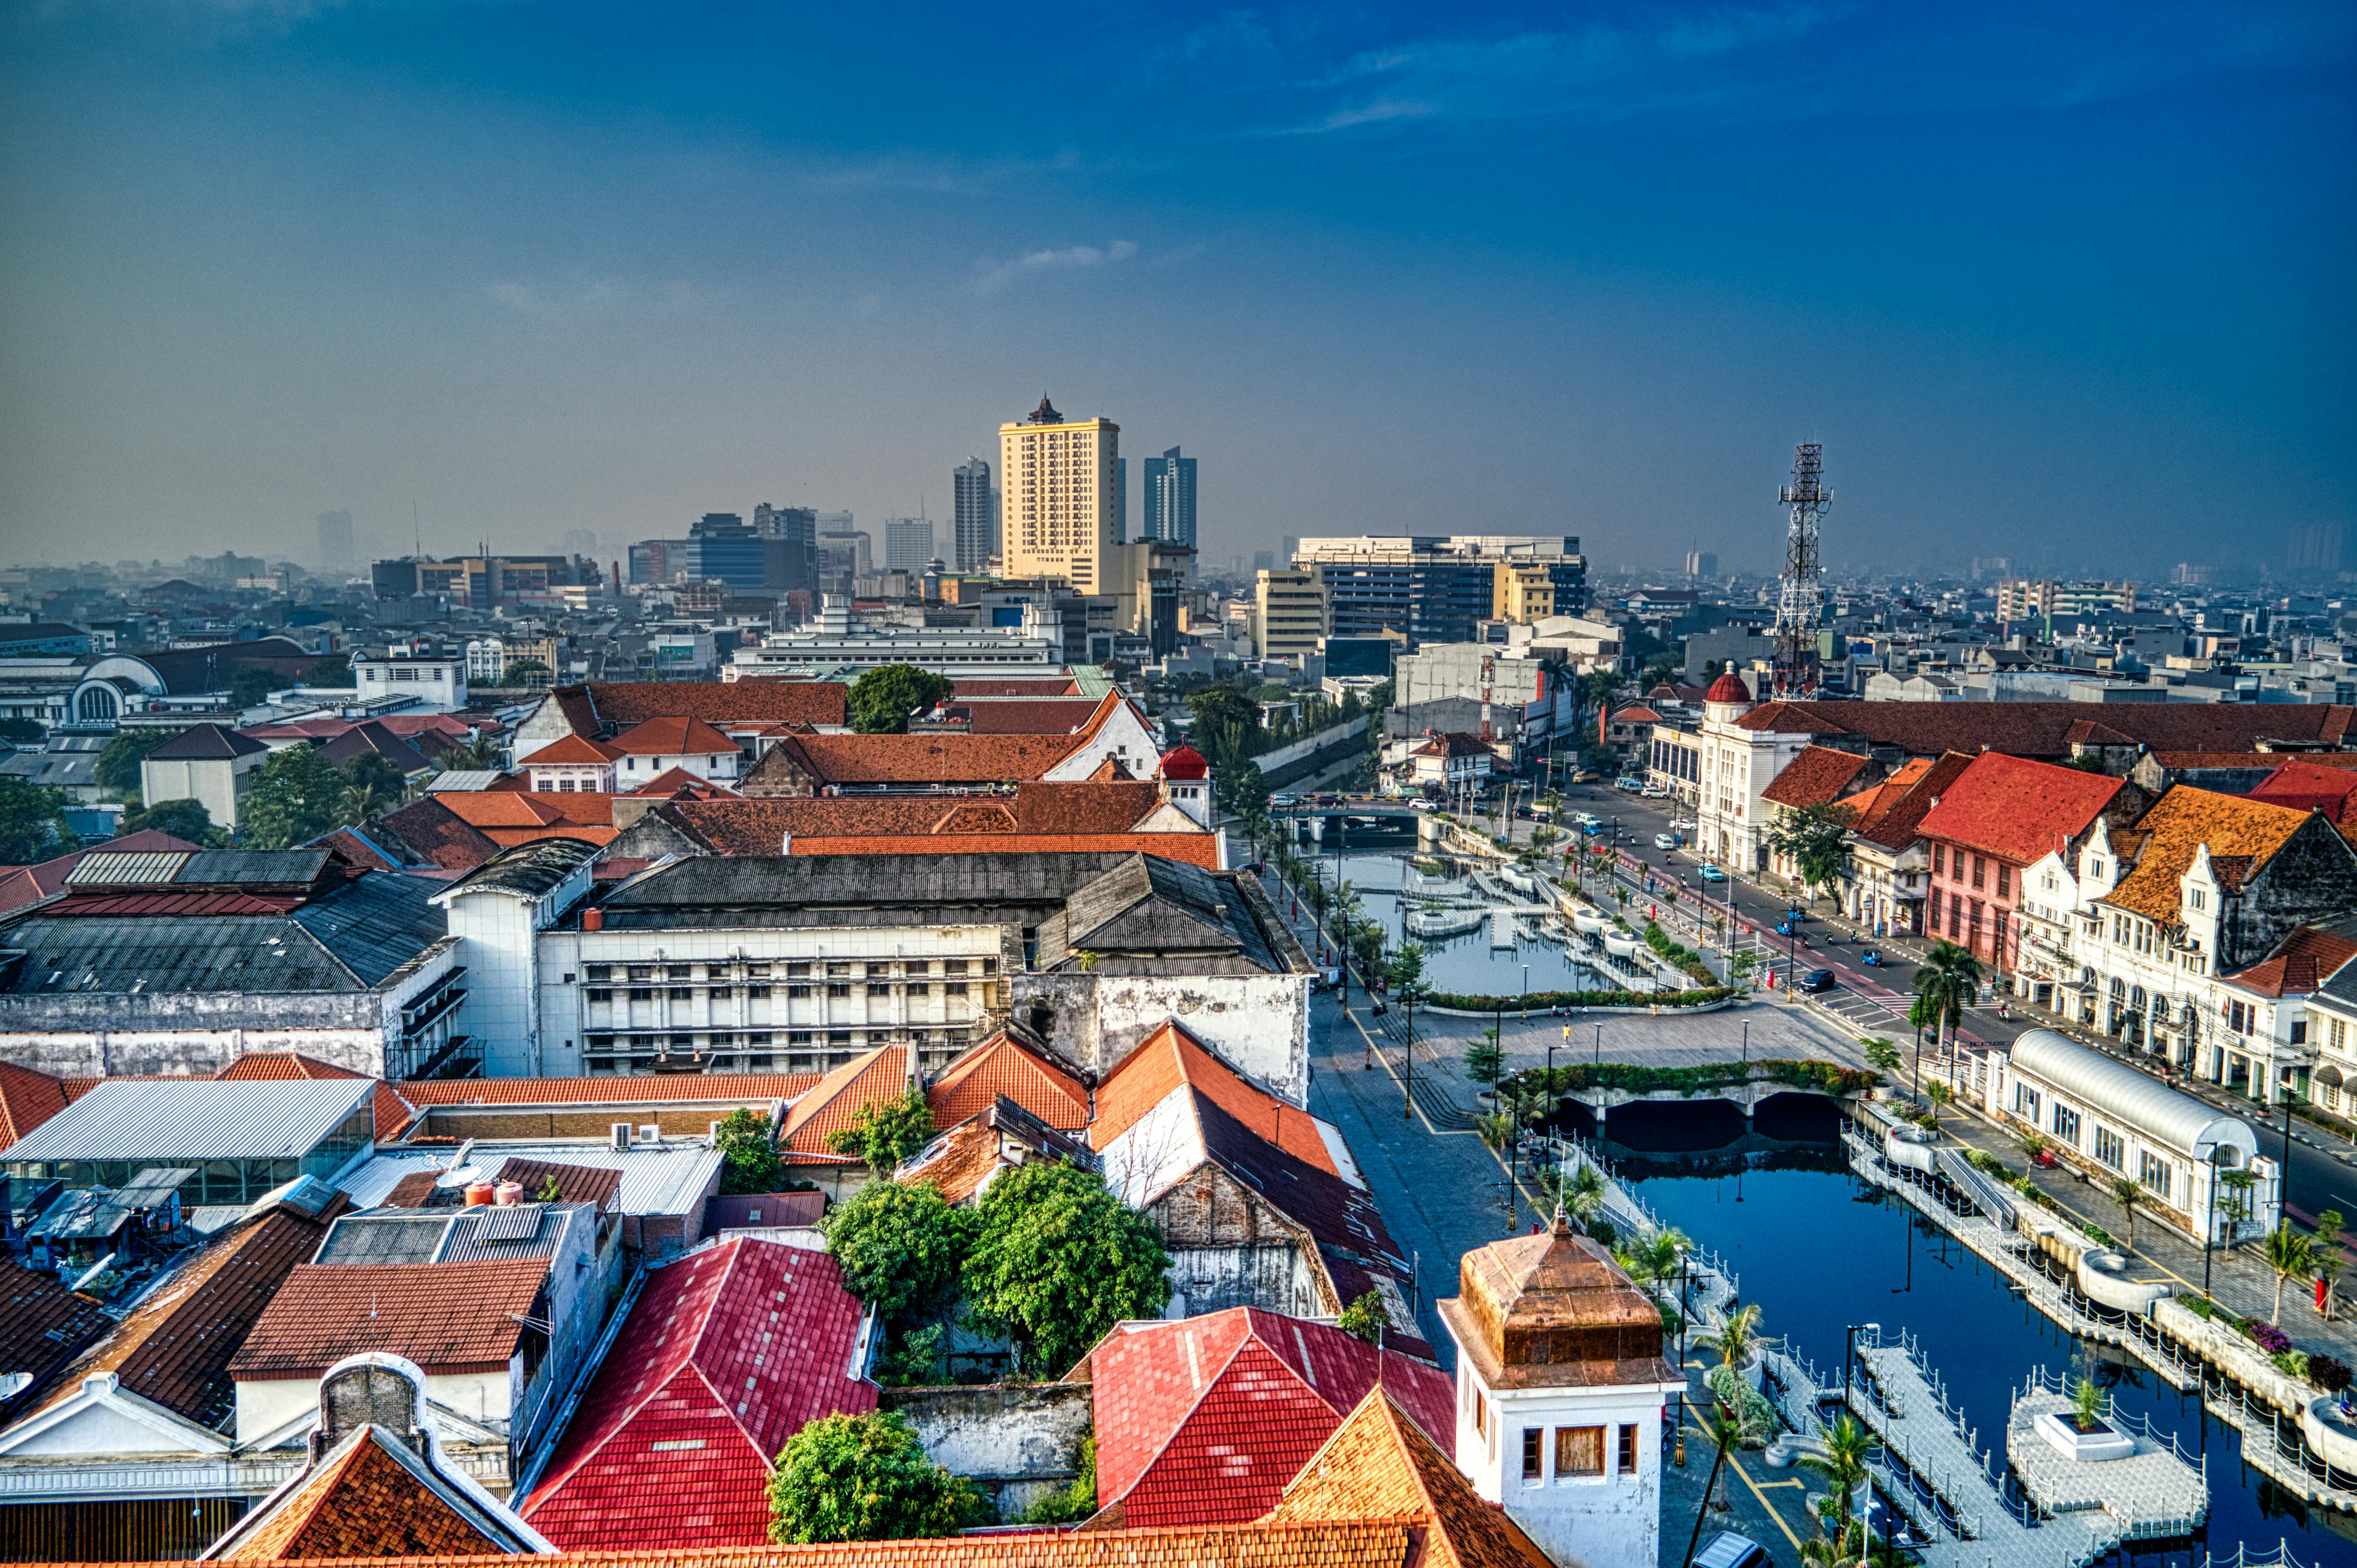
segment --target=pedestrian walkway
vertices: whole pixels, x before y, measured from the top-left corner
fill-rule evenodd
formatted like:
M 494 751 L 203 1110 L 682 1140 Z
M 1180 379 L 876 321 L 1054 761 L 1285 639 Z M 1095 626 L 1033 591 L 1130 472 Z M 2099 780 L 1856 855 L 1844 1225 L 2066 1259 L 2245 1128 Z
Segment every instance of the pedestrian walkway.
M 2007 1457 L 2027 1495 L 2049 1516 L 2099 1511 L 2110 1514 L 2125 1540 L 2164 1540 L 2190 1536 L 2207 1518 L 2210 1504 L 2205 1455 L 2188 1457 L 2174 1433 L 2161 1435 L 2147 1417 L 2128 1417 L 2107 1394 L 2095 1413 L 2108 1425 L 2136 1443 L 2133 1455 L 2093 1463 L 2071 1459 L 2039 1432 L 2039 1418 L 2050 1415 L 2067 1419 L 2076 1407 L 2070 1390 L 2042 1368 L 2034 1368 L 2011 1403 L 2006 1437 Z

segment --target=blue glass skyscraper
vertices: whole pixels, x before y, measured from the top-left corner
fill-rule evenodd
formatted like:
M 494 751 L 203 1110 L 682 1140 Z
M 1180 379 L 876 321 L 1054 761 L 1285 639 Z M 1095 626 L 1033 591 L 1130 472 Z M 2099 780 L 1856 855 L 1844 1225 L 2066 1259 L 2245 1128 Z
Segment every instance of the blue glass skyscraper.
M 1197 542 L 1197 459 L 1182 456 L 1178 446 L 1172 447 L 1160 456 L 1144 460 L 1144 539 L 1157 539 L 1194 548 Z

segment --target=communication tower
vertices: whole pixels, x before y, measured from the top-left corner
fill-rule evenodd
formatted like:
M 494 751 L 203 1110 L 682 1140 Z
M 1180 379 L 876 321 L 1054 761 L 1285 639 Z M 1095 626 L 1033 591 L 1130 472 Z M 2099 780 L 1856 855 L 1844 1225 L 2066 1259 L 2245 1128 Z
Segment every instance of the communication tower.
M 1775 692 L 1779 697 L 1807 697 L 1816 693 L 1819 679 L 1818 639 L 1824 602 L 1820 559 L 1820 522 L 1833 498 L 1824 480 L 1821 443 L 1799 444 L 1790 483 L 1781 489 L 1780 500 L 1790 509 L 1787 552 L 1777 611 Z

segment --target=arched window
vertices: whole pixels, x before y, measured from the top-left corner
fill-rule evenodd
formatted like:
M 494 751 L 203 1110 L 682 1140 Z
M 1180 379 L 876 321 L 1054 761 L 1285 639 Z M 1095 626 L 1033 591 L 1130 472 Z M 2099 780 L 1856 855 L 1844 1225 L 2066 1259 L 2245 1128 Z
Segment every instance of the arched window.
M 77 719 L 87 722 L 109 722 L 120 717 L 120 706 L 116 694 L 113 690 L 101 686 L 91 686 L 82 691 L 77 698 L 76 708 Z

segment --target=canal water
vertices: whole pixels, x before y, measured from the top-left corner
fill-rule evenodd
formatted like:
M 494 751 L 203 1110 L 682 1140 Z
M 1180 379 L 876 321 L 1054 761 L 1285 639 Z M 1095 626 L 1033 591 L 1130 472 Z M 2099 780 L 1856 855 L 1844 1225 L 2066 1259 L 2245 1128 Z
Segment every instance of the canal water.
M 1508 995 L 1603 987 L 1609 984 L 1592 969 L 1571 959 L 1563 947 L 1538 938 L 1519 941 L 1512 950 L 1492 948 L 1487 923 L 1472 931 L 1453 937 L 1421 939 L 1426 950 L 1426 971 L 1429 988 L 1445 993 Z M 1359 891 L 1363 917 L 1380 921 L 1393 944 L 1405 940 L 1404 910 L 1399 896 L 1408 852 L 1397 850 L 1385 852 L 1360 851 L 1318 857 L 1319 879 L 1331 883 L 1339 858 L 1340 876 Z M 1535 931 L 1535 917 L 1521 923 Z
M 1829 1101 L 1792 1095 L 1764 1102 L 1747 1135 L 1738 1112 L 1722 1102 L 1616 1109 L 1603 1154 L 1660 1217 L 1720 1253 L 1738 1275 L 1743 1299 L 1761 1305 L 1763 1331 L 1814 1363 L 1830 1382 L 1841 1376 L 1846 1325 L 1878 1321 L 1889 1336 L 1906 1330 L 2001 1464 L 2009 1399 L 2034 1364 L 2052 1374 L 2089 1375 L 2115 1392 L 2121 1407 L 2176 1434 L 2189 1454 L 2208 1454 L 2212 1499 L 2208 1528 L 2192 1548 L 2138 1544 L 2134 1568 L 2200 1564 L 2205 1552 L 2230 1556 L 2239 1543 L 2271 1552 L 2281 1540 L 2306 1564 L 2357 1564 L 2357 1518 L 2309 1507 L 2240 1461 L 2240 1434 L 2120 1351 L 2078 1340 L 2036 1310 L 1987 1265 L 1894 1197 L 1848 1174 L 1838 1145 L 1838 1116 Z

